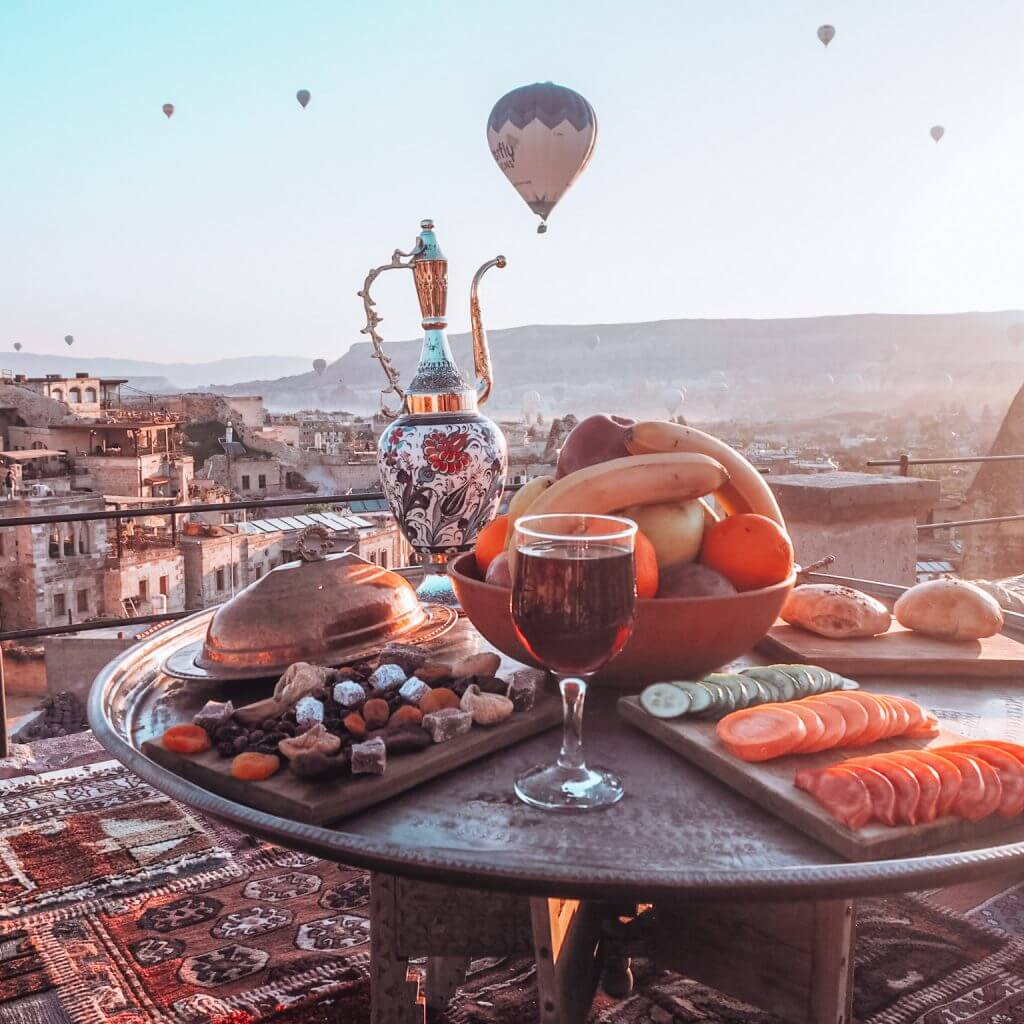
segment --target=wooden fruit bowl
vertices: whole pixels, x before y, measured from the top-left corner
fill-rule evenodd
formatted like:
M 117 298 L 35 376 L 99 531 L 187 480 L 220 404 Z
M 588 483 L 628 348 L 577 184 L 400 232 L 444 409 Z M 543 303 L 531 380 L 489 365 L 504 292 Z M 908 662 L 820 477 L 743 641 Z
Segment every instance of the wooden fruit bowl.
M 773 586 L 732 595 L 709 597 L 639 599 L 634 632 L 622 653 L 594 678 L 596 682 L 634 691 L 651 682 L 697 678 L 750 650 L 775 622 L 796 578 L 795 571 L 787 580 Z M 516 637 L 511 619 L 509 589 L 483 582 L 471 551 L 455 557 L 448 570 L 463 610 L 476 628 L 498 651 L 526 664 L 538 666 Z

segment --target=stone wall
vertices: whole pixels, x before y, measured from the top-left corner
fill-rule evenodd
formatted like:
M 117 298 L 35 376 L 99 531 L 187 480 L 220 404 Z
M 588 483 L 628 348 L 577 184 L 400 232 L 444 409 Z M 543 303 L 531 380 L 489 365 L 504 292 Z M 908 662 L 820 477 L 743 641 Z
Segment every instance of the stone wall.
M 87 702 L 92 685 L 97 675 L 111 660 L 137 642 L 131 635 L 122 638 L 98 637 L 82 634 L 46 638 L 43 642 L 47 690 L 54 694 L 65 691 L 73 693 L 83 704 Z
M 125 552 L 120 560 L 112 559 L 105 576 L 105 594 L 108 614 L 113 616 L 127 614 L 124 603 L 124 598 L 131 598 L 137 615 L 154 614 L 165 611 L 179 611 L 186 608 L 185 574 L 183 553 L 179 548 L 152 548 L 139 551 Z M 165 589 L 167 598 L 165 607 L 161 596 Z M 147 596 L 140 598 L 144 590 Z
M 804 565 L 830 555 L 837 559 L 828 572 L 862 579 L 909 585 L 916 583 L 917 523 L 939 498 L 939 485 L 936 481 L 855 473 L 829 473 L 769 477 L 767 481 L 778 501 L 794 544 L 798 563 Z

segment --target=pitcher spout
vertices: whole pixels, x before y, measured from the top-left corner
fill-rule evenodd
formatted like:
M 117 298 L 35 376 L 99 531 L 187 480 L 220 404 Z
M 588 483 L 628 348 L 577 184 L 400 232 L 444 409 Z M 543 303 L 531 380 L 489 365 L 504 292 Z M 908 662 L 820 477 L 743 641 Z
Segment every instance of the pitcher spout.
M 502 254 L 480 266 L 473 278 L 470 291 L 470 315 L 473 344 L 474 369 L 476 378 L 477 401 L 480 406 L 489 398 L 493 385 L 493 374 L 486 332 L 483 325 L 478 292 L 479 283 L 486 272 L 493 267 L 504 268 L 508 262 Z

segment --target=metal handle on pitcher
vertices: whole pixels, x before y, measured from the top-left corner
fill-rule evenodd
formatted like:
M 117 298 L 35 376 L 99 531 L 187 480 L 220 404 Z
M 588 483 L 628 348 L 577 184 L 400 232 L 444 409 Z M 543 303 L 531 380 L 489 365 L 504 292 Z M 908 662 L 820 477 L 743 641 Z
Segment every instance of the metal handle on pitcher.
M 483 325 L 478 293 L 478 286 L 485 273 L 493 267 L 505 268 L 508 262 L 502 254 L 480 266 L 473 278 L 470 293 L 470 313 L 473 348 L 474 368 L 477 381 L 477 401 L 480 406 L 487 401 L 493 386 L 493 375 L 486 333 Z

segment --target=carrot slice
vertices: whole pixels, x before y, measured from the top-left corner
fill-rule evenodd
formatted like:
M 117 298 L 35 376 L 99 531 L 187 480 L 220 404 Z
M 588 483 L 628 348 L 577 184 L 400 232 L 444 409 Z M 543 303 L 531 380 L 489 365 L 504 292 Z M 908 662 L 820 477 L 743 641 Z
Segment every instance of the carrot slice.
M 929 750 L 907 750 L 900 753 L 917 759 L 935 769 L 939 776 L 941 785 L 936 812 L 938 817 L 942 817 L 950 813 L 960 793 L 962 786 L 962 775 L 959 767 L 948 760 Z
M 888 826 L 895 825 L 896 791 L 892 781 L 877 770 L 861 765 L 845 765 L 841 766 L 855 773 L 865 785 L 868 791 L 871 802 L 872 812 L 872 819 Z
M 813 708 L 804 705 L 797 700 L 786 705 L 786 709 L 796 714 L 802 719 L 807 733 L 805 737 L 791 752 L 795 753 L 809 752 L 825 733 L 825 724 Z
M 961 790 L 952 808 L 954 814 L 969 821 L 978 821 L 992 813 L 1001 799 L 1001 785 L 997 774 L 986 762 L 974 756 L 940 747 L 935 750 L 936 754 L 950 761 L 957 766 L 961 773 Z M 988 790 L 995 787 L 998 791 L 999 800 L 994 801 Z
M 833 705 L 826 702 L 819 702 L 814 705 L 814 711 L 823 724 L 824 731 L 820 738 L 812 745 L 801 744 L 799 750 L 803 753 L 810 753 L 835 748 L 842 742 L 846 729 L 845 719 L 840 711 Z M 810 704 L 810 700 L 802 703 Z
M 909 710 L 900 699 L 890 695 L 879 695 L 879 699 L 883 701 L 887 706 L 890 714 L 891 730 L 887 735 L 891 737 L 904 735 L 910 727 L 911 717 Z M 923 724 L 924 716 L 922 711 L 921 721 Z
M 936 736 L 940 731 L 940 725 L 936 716 L 930 712 L 925 712 L 925 716 L 926 720 L 924 724 L 916 727 L 912 725 L 905 735 L 910 738 L 928 738 Z
M 875 694 L 857 690 L 843 692 L 843 698 L 855 701 L 861 705 L 867 714 L 867 726 L 862 733 L 858 735 L 856 742 L 858 746 L 867 746 L 890 734 L 889 729 L 889 718 L 888 711 Z
M 192 724 L 181 724 L 168 728 L 161 737 L 161 744 L 166 749 L 185 754 L 194 754 L 210 749 L 211 743 L 209 736 L 203 727 Z
M 736 756 L 747 761 L 762 761 L 781 756 L 793 750 L 807 735 L 806 725 L 799 716 L 781 705 L 764 705 L 734 712 L 723 718 L 717 725 L 716 732 L 722 743 Z
M 857 774 L 840 766 L 835 766 L 827 769 L 821 773 L 811 794 L 817 802 L 827 810 L 831 816 L 852 830 L 858 830 L 872 818 L 872 804 L 867 787 Z
M 869 755 L 854 760 L 853 764 L 858 764 L 876 771 L 883 775 L 892 783 L 896 796 L 894 811 L 895 820 L 902 824 L 917 824 L 917 811 L 921 795 L 921 787 L 915 775 L 907 766 L 891 760 L 885 755 Z M 853 766 L 848 762 L 842 762 L 843 766 Z
M 953 749 L 971 755 L 988 762 L 999 775 L 1002 788 L 1002 795 L 998 810 L 999 815 L 1008 818 L 1016 817 L 1024 808 L 1024 766 L 1016 757 L 1002 749 L 982 741 L 955 744 Z
M 926 726 L 927 713 L 917 702 L 909 698 L 895 695 L 887 695 L 893 701 L 901 705 L 908 714 L 909 718 L 909 722 L 906 731 L 908 731 Z
M 860 703 L 847 697 L 845 693 L 830 693 L 818 695 L 811 699 L 815 701 L 826 701 L 836 707 L 842 714 L 845 720 L 846 730 L 840 746 L 845 747 L 860 745 L 860 738 L 868 728 L 869 722 L 868 713 Z

